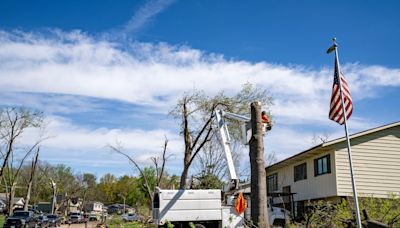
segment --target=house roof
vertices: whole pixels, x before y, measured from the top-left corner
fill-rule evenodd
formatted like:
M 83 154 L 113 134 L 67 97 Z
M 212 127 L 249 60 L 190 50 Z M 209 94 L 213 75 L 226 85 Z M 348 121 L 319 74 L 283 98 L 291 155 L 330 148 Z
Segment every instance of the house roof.
M 305 159 L 321 153 L 326 151 L 329 147 L 330 146 L 340 143 L 344 142 L 346 139 L 345 137 L 341 137 L 327 142 L 322 143 L 290 157 L 271 165 L 271 166 L 266 167 L 266 169 L 271 170 L 275 170 L 282 167 Z M 366 135 L 384 130 L 395 127 L 400 126 L 400 121 L 396 122 L 374 128 L 356 133 L 350 135 L 350 139 L 361 137 Z
M 4 202 L 7 202 L 8 200 L 8 195 L 10 194 L 6 193 L 0 193 L 0 200 Z M 18 204 L 16 203 L 20 204 L 22 203 L 23 205 L 24 199 L 23 197 L 14 197 L 14 204 Z
M 85 205 L 90 204 L 98 204 L 105 205 L 101 202 L 97 201 L 85 201 L 84 205 L 85 203 Z

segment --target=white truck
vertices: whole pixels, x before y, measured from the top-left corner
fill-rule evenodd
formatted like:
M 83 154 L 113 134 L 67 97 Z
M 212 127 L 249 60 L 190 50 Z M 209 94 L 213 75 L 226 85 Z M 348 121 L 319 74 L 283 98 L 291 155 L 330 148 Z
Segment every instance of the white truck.
M 238 214 L 235 209 L 234 202 L 234 197 L 238 191 L 238 180 L 234 166 L 229 142 L 230 140 L 228 129 L 224 119 L 226 117 L 240 121 L 244 124 L 243 131 L 245 131 L 243 137 L 248 138 L 246 134 L 247 130 L 246 125 L 250 120 L 249 118 L 217 110 L 215 115 L 227 161 L 230 178 L 230 182 L 225 186 L 223 192 L 219 189 L 193 190 L 168 190 L 156 188 L 152 208 L 152 213 L 153 222 L 160 227 L 166 226 L 169 223 L 176 225 L 173 227 L 191 227 L 202 228 L 206 227 L 225 228 L 244 227 L 245 221 L 245 213 Z M 271 207 L 268 205 L 269 222 L 273 225 L 284 225 L 285 221 L 289 218 L 289 212 L 283 208 Z

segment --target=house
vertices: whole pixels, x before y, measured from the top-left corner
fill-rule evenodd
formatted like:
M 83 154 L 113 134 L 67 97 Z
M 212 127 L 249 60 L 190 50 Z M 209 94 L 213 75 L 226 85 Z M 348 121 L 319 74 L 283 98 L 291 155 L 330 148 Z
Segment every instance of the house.
M 7 205 L 5 199 L 4 202 L 1 198 L 0 200 L 0 213 L 6 213 L 7 209 Z
M 59 194 L 58 194 L 56 198 L 56 211 L 61 214 L 67 215 L 72 212 L 79 212 L 82 210 L 83 200 L 83 199 L 76 197 L 71 197 L 67 195 L 69 194 L 63 193 Z
M 104 204 L 100 202 L 90 201 L 89 202 L 85 202 L 83 205 L 83 211 L 88 212 L 92 212 L 97 213 L 99 214 L 103 212 L 103 208 Z
M 284 205 L 290 202 L 284 197 L 274 200 L 272 204 L 289 207 L 297 215 L 301 216 L 307 202 L 322 199 L 338 202 L 343 198 L 349 198 L 353 197 L 346 141 L 345 137 L 323 143 L 272 165 L 266 168 L 267 189 L 269 193 L 273 192 L 280 193 L 292 193 L 294 202 L 290 205 Z M 397 122 L 354 134 L 350 136 L 352 148 L 353 169 L 355 174 L 356 180 L 357 192 L 359 197 L 371 197 L 386 198 L 393 194 L 400 194 L 400 122 Z
M 23 208 L 25 202 L 24 198 L 20 197 L 14 197 L 13 202 L 13 209 L 18 208 Z M 0 205 L 2 206 L 4 205 L 3 211 L 7 206 L 9 197 L 9 194 L 7 193 L 0 193 Z

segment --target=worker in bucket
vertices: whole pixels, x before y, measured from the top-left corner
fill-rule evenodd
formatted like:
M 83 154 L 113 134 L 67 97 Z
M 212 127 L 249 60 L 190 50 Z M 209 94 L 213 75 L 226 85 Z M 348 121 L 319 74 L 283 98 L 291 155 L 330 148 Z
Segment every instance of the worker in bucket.
M 272 126 L 272 125 L 267 115 L 266 111 L 262 111 L 261 115 L 262 121 L 262 123 L 266 124 L 266 129 L 267 131 L 271 130 Z

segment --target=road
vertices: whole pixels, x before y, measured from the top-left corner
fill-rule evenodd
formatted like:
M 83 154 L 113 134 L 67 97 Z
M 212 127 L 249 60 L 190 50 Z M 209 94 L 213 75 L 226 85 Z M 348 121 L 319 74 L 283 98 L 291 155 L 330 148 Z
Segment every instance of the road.
M 95 228 L 97 224 L 97 222 L 91 222 L 87 223 L 87 225 L 83 224 L 72 224 L 68 225 L 68 224 L 61 225 L 61 228 Z

